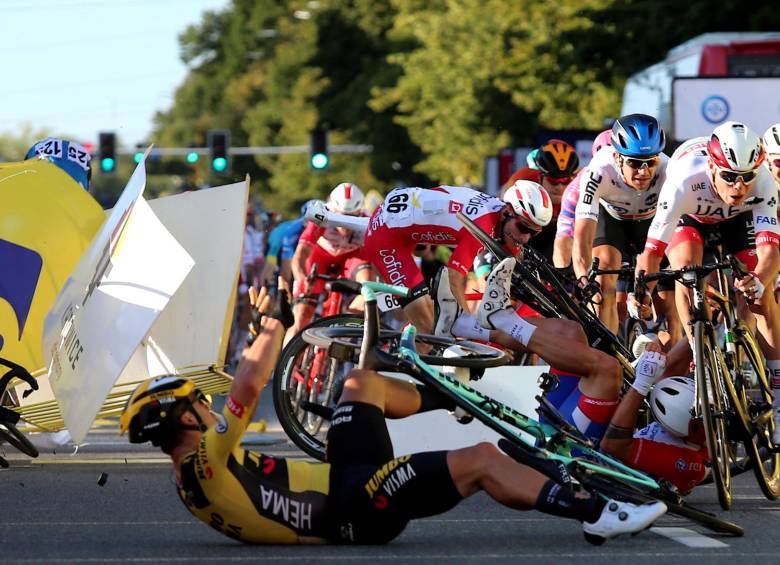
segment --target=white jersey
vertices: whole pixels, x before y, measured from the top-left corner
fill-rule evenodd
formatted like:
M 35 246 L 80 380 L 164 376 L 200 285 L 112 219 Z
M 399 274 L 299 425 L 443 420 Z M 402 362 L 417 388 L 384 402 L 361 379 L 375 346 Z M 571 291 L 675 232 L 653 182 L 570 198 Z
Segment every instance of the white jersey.
M 687 442 L 682 439 L 671 434 L 656 421 L 649 423 L 645 428 L 635 431 L 633 438 L 637 439 L 641 439 L 688 449 L 695 451 L 701 449 L 699 446 Z
M 576 220 L 582 218 L 598 221 L 600 203 L 606 212 L 615 219 L 633 221 L 651 219 L 655 213 L 659 192 L 666 175 L 666 167 L 669 160 L 666 155 L 659 155 L 661 160 L 656 170 L 656 175 L 647 189 L 641 190 L 634 189 L 625 182 L 622 174 L 615 162 L 613 146 L 606 146 L 599 150 L 588 165 L 580 180 L 580 194 L 575 213 Z
M 433 233 L 438 228 L 450 228 L 446 231 L 460 232 L 464 226 L 456 217 L 456 212 L 461 212 L 470 219 L 474 221 L 487 215 L 500 213 L 505 207 L 506 203 L 489 195 L 467 187 L 449 186 L 440 186 L 428 189 L 416 187 L 397 188 L 390 192 L 371 220 L 375 224 L 381 222 L 391 228 L 401 228 L 413 226 L 421 226 L 430 227 Z M 449 240 L 433 238 L 425 243 L 440 243 L 447 244 Z
M 771 174 L 765 167 L 760 167 L 748 198 L 739 206 L 728 205 L 717 195 L 711 182 L 706 147 L 708 138 L 702 137 L 687 141 L 674 154 L 667 169 L 666 180 L 660 192 L 657 212 L 648 233 L 647 249 L 658 254 L 662 253 L 670 241 L 682 215 L 688 215 L 700 223 L 709 224 L 720 222 L 734 217 L 744 212 L 751 211 L 756 234 L 756 245 L 777 244 L 779 234 L 777 216 L 777 191 Z

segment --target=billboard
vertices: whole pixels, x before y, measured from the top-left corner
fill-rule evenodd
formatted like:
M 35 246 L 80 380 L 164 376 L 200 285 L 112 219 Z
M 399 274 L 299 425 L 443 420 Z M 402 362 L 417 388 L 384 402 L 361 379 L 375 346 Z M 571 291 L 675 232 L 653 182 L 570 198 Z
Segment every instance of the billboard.
M 675 139 L 680 140 L 709 135 L 715 127 L 727 121 L 739 121 L 744 123 L 761 136 L 768 127 L 780 121 L 780 78 L 747 78 L 727 77 L 725 78 L 675 78 L 673 85 L 672 101 L 673 109 L 673 128 L 672 135 Z

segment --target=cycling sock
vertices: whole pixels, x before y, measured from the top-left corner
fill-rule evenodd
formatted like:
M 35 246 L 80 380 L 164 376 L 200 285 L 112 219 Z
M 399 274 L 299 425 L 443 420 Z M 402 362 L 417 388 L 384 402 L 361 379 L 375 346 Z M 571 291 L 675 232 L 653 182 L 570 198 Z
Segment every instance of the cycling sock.
M 489 340 L 490 334 L 490 330 L 482 327 L 478 324 L 476 316 L 466 313 L 462 313 L 456 320 L 452 327 L 452 334 L 465 339 Z
M 493 326 L 508 334 L 513 338 L 525 346 L 527 346 L 536 328 L 535 326 L 527 322 L 510 308 L 493 313 L 490 317 L 490 321 Z
M 419 384 L 415 384 L 416 387 L 420 395 L 421 401 L 421 405 L 417 413 L 425 412 L 439 409 L 443 409 L 449 411 L 454 411 L 456 407 L 453 401 L 444 395 L 433 390 L 429 387 Z
M 543 486 L 533 509 L 548 514 L 593 523 L 599 519 L 606 502 L 599 497 L 590 495 L 585 499 L 581 493 L 577 493 L 549 479 Z
M 766 360 L 767 368 L 769 372 L 771 389 L 775 390 L 780 389 L 780 360 Z M 773 407 L 780 407 L 780 393 L 775 393 L 773 396 Z

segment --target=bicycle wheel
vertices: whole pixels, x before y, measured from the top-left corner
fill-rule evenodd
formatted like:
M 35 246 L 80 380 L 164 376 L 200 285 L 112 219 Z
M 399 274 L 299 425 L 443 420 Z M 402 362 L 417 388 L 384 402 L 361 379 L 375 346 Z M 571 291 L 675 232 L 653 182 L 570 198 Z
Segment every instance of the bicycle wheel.
M 419 356 L 424 363 L 434 366 L 449 366 L 479 369 L 501 366 L 509 363 L 509 357 L 506 352 L 495 347 L 466 340 L 458 340 L 450 338 L 425 334 L 417 334 L 415 338 L 417 342 L 433 346 L 432 350 L 426 354 Z M 323 326 L 315 327 L 311 325 L 302 332 L 304 340 L 311 345 L 328 350 L 333 355 L 342 356 L 341 351 L 348 350 L 359 351 L 362 343 L 363 331 L 362 324 L 360 328 L 353 327 Z M 378 342 L 391 349 L 398 344 L 401 332 L 390 330 L 381 330 Z M 453 345 L 457 345 L 465 352 L 461 357 L 443 357 L 444 350 Z M 348 352 L 347 359 L 352 355 Z
M 762 491 L 769 500 L 776 500 L 780 494 L 780 453 L 775 452 L 772 437 L 774 430 L 774 424 L 772 416 L 772 394 L 761 352 L 758 345 L 746 326 L 741 321 L 736 330 L 737 337 L 735 343 L 737 350 L 735 373 L 738 388 L 750 425 L 749 436 L 744 442 L 746 452 L 751 461 L 755 476 Z
M 33 458 L 38 457 L 39 453 L 36 447 L 13 425 L 2 422 L 0 422 L 0 444 L 7 443 L 19 451 Z
M 293 443 L 308 455 L 322 461 L 326 460 L 325 440 L 328 428 L 327 422 L 319 415 L 301 407 L 301 403 L 305 400 L 331 409 L 336 401 L 333 395 L 334 388 L 338 386 L 338 379 L 345 377 L 352 364 L 336 360 L 327 356 L 327 350 L 304 342 L 302 332 L 293 338 L 283 350 L 273 376 L 272 392 L 275 411 L 282 427 Z M 306 328 L 350 327 L 362 333 L 363 318 L 351 315 L 338 315 L 317 320 Z
M 731 460 L 731 451 L 726 431 L 725 394 L 722 388 L 719 373 L 722 367 L 718 366 L 711 339 L 707 333 L 704 322 L 695 322 L 694 327 L 695 359 L 695 379 L 697 391 L 697 402 L 704 427 L 707 447 L 711 461 L 711 468 L 720 506 L 727 511 L 732 503 L 730 466 Z

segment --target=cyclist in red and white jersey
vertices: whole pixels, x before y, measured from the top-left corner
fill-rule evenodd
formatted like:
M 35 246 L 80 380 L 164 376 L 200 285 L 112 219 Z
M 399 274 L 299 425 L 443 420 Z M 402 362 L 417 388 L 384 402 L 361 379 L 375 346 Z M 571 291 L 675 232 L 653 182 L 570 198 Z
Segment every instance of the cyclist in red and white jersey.
M 618 119 L 612 127 L 612 147 L 603 147 L 589 164 L 580 183 L 580 195 L 576 210 L 573 253 L 573 269 L 578 278 L 587 274 L 593 257 L 599 257 L 601 269 L 616 269 L 631 256 L 641 252 L 654 214 L 668 159 L 662 152 L 666 141 L 664 132 L 654 117 L 642 114 L 631 114 Z M 619 324 L 616 297 L 617 275 L 603 275 L 597 278 L 602 290 L 602 303 L 597 309 L 600 318 L 613 333 L 617 333 Z
M 659 377 L 664 374 L 665 358 L 661 353 L 647 351 L 643 354 L 637 367 L 636 378 L 631 388 L 623 397 L 599 445 L 601 450 L 644 472 L 670 481 L 684 495 L 704 480 L 708 473 L 708 455 L 700 419 L 691 419 L 691 411 L 695 401 L 695 385 L 692 378 L 679 376 Z M 641 429 L 636 429 L 637 418 L 648 394 L 654 421 Z
M 370 264 L 362 251 L 364 233 L 341 227 L 321 227 L 309 221 L 300 237 L 296 251 L 291 263 L 294 280 L 293 290 L 295 323 L 286 333 L 286 340 L 290 339 L 310 323 L 320 296 L 324 288 L 325 280 L 316 279 L 310 283 L 307 277 L 316 268 L 319 274 L 334 274 L 360 281 L 370 280 L 374 274 Z M 364 196 L 359 187 L 351 183 L 341 183 L 332 190 L 326 205 L 329 211 L 351 215 L 362 215 L 362 211 Z
M 765 154 L 760 138 L 743 123 L 727 122 L 714 129 L 712 136 L 689 141 L 675 152 L 668 168 L 666 181 L 659 197 L 658 210 L 649 232 L 645 250 L 637 262 L 637 270 L 656 271 L 665 252 L 673 269 L 702 264 L 706 236 L 713 232 L 722 234 L 724 252 L 734 254 L 746 264 L 751 274 L 734 285 L 752 302 L 749 309 L 754 313 L 772 378 L 772 388 L 780 388 L 780 318 L 773 292 L 764 292 L 765 287 L 772 288 L 780 267 L 780 231 L 777 218 L 777 190 L 768 169 L 762 166 Z M 686 329 L 690 318 L 688 289 L 677 284 L 677 306 L 680 319 Z M 780 394 L 775 393 L 775 401 L 775 441 L 780 441 Z M 629 308 L 633 316 L 639 316 L 640 305 L 646 302 L 646 297 L 629 297 Z

